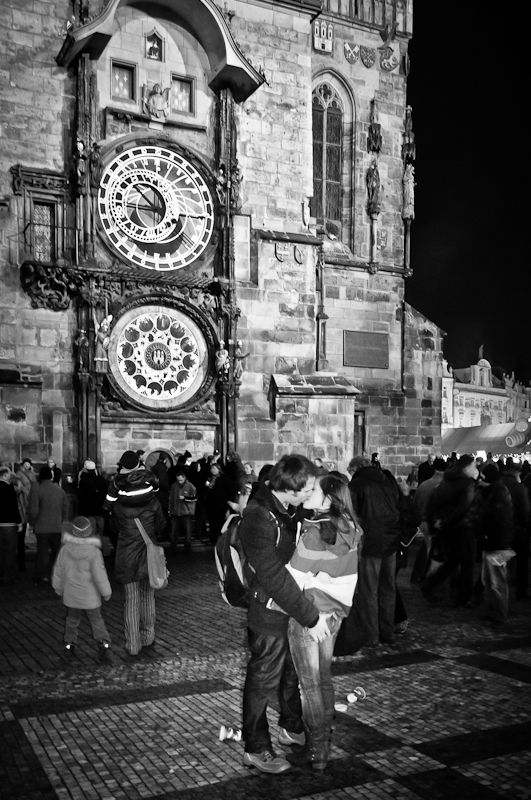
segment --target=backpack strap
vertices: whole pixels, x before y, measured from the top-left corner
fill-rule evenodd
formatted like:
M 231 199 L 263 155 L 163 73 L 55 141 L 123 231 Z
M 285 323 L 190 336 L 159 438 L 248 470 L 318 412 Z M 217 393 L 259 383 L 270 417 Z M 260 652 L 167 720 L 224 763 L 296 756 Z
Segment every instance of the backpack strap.
M 280 542 L 281 534 L 281 529 L 277 518 L 273 512 L 269 510 L 269 513 L 275 522 L 275 523 L 277 527 L 277 535 L 276 542 L 275 546 L 278 547 Z M 300 523 L 298 523 L 298 526 L 300 526 Z

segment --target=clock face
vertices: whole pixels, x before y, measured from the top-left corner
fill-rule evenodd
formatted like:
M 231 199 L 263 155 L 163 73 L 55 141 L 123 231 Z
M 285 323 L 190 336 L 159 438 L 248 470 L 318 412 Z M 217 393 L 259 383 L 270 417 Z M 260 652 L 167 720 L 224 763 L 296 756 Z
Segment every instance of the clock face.
M 177 408 L 195 395 L 203 383 L 208 368 L 207 347 L 203 334 L 193 320 L 176 309 L 163 305 L 148 304 L 127 312 L 119 319 L 114 327 L 109 348 L 109 363 L 112 375 L 119 389 L 137 405 L 155 410 L 169 410 Z
M 192 263 L 204 252 L 211 238 L 214 220 L 212 195 L 204 179 L 193 165 L 176 152 L 165 147 L 147 145 L 131 148 L 121 153 L 112 160 L 103 172 L 98 199 L 99 219 L 110 243 L 120 256 L 140 267 L 162 271 L 178 269 Z

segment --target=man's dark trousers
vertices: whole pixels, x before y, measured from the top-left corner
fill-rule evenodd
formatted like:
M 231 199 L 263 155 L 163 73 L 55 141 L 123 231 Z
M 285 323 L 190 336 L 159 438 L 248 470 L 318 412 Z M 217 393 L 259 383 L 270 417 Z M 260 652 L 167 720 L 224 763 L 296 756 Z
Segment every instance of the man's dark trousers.
M 303 733 L 302 710 L 297 676 L 290 653 L 287 632 L 268 634 L 259 633 L 249 628 L 248 637 L 251 656 L 248 666 L 243 698 L 243 736 L 246 752 L 261 753 L 272 748 L 266 712 L 268 704 L 278 698 L 280 709 L 279 726 L 292 733 Z

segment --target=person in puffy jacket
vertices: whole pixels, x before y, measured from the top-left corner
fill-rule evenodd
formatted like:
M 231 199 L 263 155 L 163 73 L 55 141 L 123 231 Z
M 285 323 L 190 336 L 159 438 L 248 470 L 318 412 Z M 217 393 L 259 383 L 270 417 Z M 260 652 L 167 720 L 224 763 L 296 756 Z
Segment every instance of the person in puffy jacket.
M 514 529 L 514 520 L 513 503 L 509 489 L 502 481 L 498 467 L 494 464 L 489 464 L 483 470 L 482 477 L 485 485 L 481 487 L 482 500 L 479 518 L 479 539 L 482 552 L 482 571 L 481 576 L 484 587 L 484 597 L 489 614 L 489 620 L 496 625 L 506 623 L 508 616 L 508 602 L 509 592 L 508 588 L 507 565 L 513 543 Z
M 126 451 L 119 460 L 120 471 L 111 482 L 104 505 L 104 510 L 111 510 L 118 533 L 115 560 L 115 577 L 124 587 L 125 602 L 124 607 L 124 628 L 127 652 L 131 658 L 137 657 L 142 649 L 153 647 L 155 642 L 155 601 L 154 592 L 149 583 L 146 545 L 136 521 L 140 521 L 153 543 L 157 544 L 157 533 L 164 529 L 166 522 L 162 508 L 156 496 L 158 482 L 155 476 L 140 463 L 140 451 Z
M 62 545 L 53 570 L 52 585 L 56 593 L 61 596 L 67 609 L 64 640 L 66 656 L 73 656 L 77 640 L 82 611 L 86 612 L 92 631 L 93 637 L 98 644 L 100 657 L 106 658 L 111 640 L 101 613 L 101 597 L 108 602 L 112 593 L 101 551 L 101 538 L 94 534 L 90 521 L 85 517 L 79 516 L 71 523 L 63 523 Z
M 444 562 L 438 570 L 426 578 L 422 585 L 422 591 L 429 596 L 433 596 L 433 589 L 458 570 L 456 604 L 471 608 L 474 583 L 474 568 L 476 552 L 476 541 L 475 534 L 479 505 L 478 487 L 476 483 L 479 473 L 476 461 L 472 455 L 465 454 L 461 456 L 456 464 L 444 472 L 443 480 L 430 497 L 427 515 L 430 531 L 440 538 L 444 555 Z

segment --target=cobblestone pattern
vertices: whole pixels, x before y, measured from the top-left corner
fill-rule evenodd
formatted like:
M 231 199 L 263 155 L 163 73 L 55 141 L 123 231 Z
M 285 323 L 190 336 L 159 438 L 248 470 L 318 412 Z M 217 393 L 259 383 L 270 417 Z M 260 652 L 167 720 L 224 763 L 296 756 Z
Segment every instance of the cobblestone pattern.
M 530 604 L 511 602 L 511 619 L 505 631 L 495 631 L 480 621 L 481 605 L 472 610 L 454 609 L 449 597 L 437 608 L 425 606 L 417 587 L 408 583 L 409 571 L 400 573 L 400 587 L 411 622 L 407 632 L 396 644 L 335 659 L 333 666 L 336 700 L 343 702 L 356 685 L 364 688 L 367 696 L 336 715 L 330 764 L 321 778 L 307 769 L 294 769 L 281 776 L 265 776 L 242 766 L 243 743 L 219 741 L 219 726 L 241 727 L 241 692 L 245 669 L 244 614 L 223 604 L 217 588 L 211 552 L 194 552 L 189 558 L 173 557 L 169 589 L 157 594 L 157 652 L 126 663 L 121 630 L 122 595 L 116 591 L 104 612 L 113 638 L 111 663 L 98 665 L 87 626 L 81 629 L 79 659 L 67 664 L 61 658 L 63 607 L 48 587 L 32 587 L 28 572 L 10 589 L 0 589 L 0 797 L 5 800 L 130 800 L 154 798 L 168 800 L 344 800 L 348 798 L 418 800 L 493 800 L 506 797 L 522 800 L 531 797 L 528 778 L 531 762 Z M 278 731 L 276 710 L 270 709 L 269 720 L 275 740 Z

